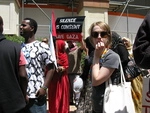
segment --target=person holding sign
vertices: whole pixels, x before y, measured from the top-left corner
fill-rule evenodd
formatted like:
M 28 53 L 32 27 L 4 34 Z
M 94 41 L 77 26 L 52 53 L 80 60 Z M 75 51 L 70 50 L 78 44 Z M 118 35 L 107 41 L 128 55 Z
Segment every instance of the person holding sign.
M 73 101 L 75 101 L 73 95 L 73 91 L 74 93 L 73 88 L 73 82 L 76 76 L 81 74 L 81 65 L 80 67 L 81 58 L 83 50 L 85 50 L 85 44 L 83 40 L 83 38 L 80 42 L 80 46 L 78 47 L 75 42 L 71 41 L 67 41 L 68 45 L 68 47 L 66 51 L 67 51 L 69 62 L 68 74 L 70 82 L 70 104 L 74 104 Z M 75 94 L 74 96 L 76 96 Z
M 81 71 L 80 64 L 82 52 L 85 48 L 85 46 L 84 42 L 82 38 L 82 26 L 85 16 L 75 16 L 73 17 L 63 17 L 57 18 L 56 23 L 56 29 L 57 35 L 56 39 L 59 40 L 67 40 L 68 46 L 69 46 L 66 51 L 68 55 L 69 63 L 68 73 L 69 77 L 71 90 L 70 91 L 70 103 L 73 104 L 73 85 L 75 78 L 76 77 L 81 74 Z M 76 44 L 75 41 L 77 41 L 81 42 L 81 46 L 79 48 Z M 78 79 L 79 81 L 79 78 Z M 75 95 L 76 97 L 76 94 Z

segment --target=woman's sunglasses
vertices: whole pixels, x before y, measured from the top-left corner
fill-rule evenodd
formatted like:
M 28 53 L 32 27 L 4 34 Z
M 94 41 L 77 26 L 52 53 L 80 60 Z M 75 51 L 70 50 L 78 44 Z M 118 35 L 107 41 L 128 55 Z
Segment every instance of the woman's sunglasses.
M 104 31 L 100 32 L 92 32 L 91 35 L 93 38 L 98 38 L 99 34 L 100 34 L 101 37 L 105 37 L 103 36 L 108 35 L 108 33 Z

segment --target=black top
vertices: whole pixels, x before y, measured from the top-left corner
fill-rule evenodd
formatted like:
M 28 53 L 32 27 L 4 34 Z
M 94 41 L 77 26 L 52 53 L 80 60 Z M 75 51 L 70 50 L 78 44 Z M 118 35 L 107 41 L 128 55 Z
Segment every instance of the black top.
M 123 68 L 124 68 L 124 70 L 127 65 L 129 61 L 129 53 L 127 49 L 122 40 L 120 35 L 113 31 L 112 32 L 112 44 L 111 49 L 119 55 L 120 57 Z
M 20 44 L 13 42 L 10 41 L 5 39 L 4 35 L 0 34 L 0 91 L 0 112 L 3 109 L 5 109 L 5 112 L 10 113 L 14 113 L 19 110 L 25 107 L 26 104 L 25 101 L 22 91 L 19 84 L 18 70 L 19 68 L 19 61 L 21 48 Z
M 134 59 L 137 65 L 142 68 L 149 69 L 150 67 L 150 12 L 149 12 L 144 19 L 138 30 L 137 34 L 135 38 L 135 41 L 133 45 L 133 53 Z

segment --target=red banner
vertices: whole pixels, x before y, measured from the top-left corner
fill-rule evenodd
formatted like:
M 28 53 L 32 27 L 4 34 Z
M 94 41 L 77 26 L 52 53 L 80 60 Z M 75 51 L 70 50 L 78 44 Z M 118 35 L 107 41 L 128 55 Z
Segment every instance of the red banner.
M 57 35 L 56 39 L 67 40 L 72 40 L 79 41 L 83 38 L 82 37 L 81 33 L 57 33 Z

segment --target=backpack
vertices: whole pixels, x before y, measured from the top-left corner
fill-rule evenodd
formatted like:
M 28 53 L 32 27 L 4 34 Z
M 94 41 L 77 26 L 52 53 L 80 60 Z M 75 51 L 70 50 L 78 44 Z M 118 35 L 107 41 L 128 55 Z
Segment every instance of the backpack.
M 122 48 L 126 48 L 124 50 L 124 52 L 121 52 L 125 54 L 122 56 L 126 57 L 124 56 L 126 55 L 127 58 L 128 56 L 128 60 L 125 64 L 124 62 L 123 68 L 125 77 L 127 81 L 131 81 L 132 80 L 138 76 L 142 73 L 141 69 L 137 66 L 134 60 L 134 58 L 129 55 L 128 51 L 123 43 L 119 43 L 115 45 L 114 48 L 111 49 L 118 54 L 120 56 L 119 50 L 118 52 L 117 50 L 119 49 L 116 49 L 122 46 Z M 125 53 L 126 51 L 126 54 Z

